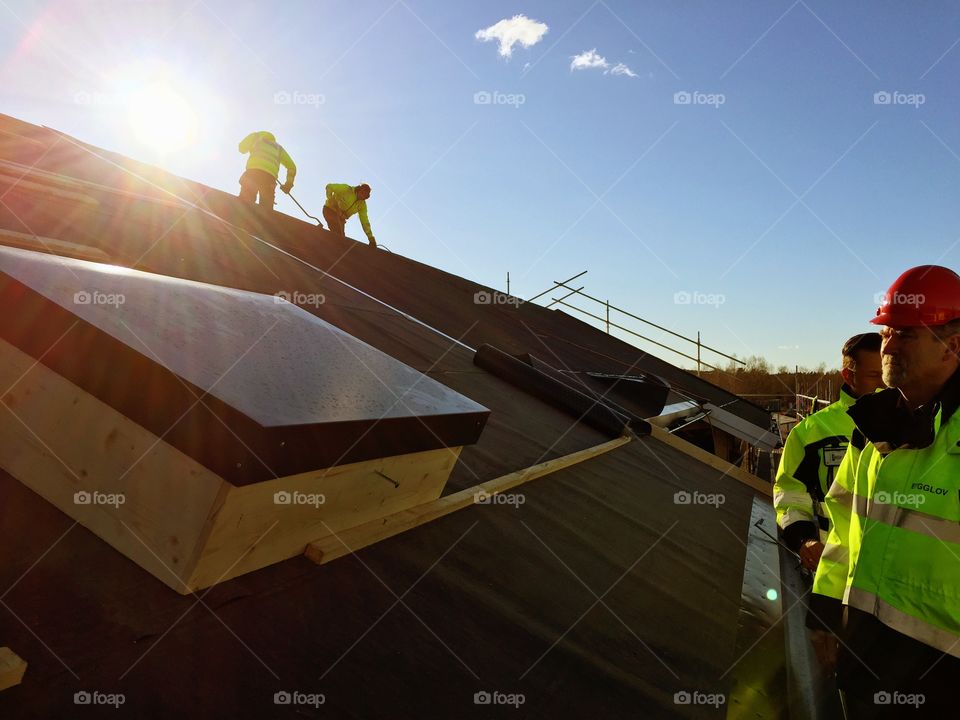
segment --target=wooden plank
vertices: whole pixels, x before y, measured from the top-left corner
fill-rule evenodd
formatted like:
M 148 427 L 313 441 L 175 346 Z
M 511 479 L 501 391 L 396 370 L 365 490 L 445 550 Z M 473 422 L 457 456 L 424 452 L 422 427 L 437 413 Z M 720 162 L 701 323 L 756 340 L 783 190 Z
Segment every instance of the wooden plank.
M 769 497 L 772 497 L 772 488 L 771 484 L 752 474 L 683 439 L 672 434 L 666 430 L 655 425 L 651 425 L 651 437 L 680 451 L 687 455 L 720 471 L 725 475 L 734 479 Z
M 0 691 L 13 687 L 20 684 L 27 668 L 27 663 L 13 652 L 10 648 L 4 647 L 0 647 Z
M 113 263 L 112 258 L 102 249 L 47 237 L 18 232 L 6 229 L 0 229 L 0 244 L 18 248 L 98 262 L 107 263 Z
M 205 527 L 217 504 L 224 480 L 138 425 L 5 341 L 0 340 L 0 387 L 9 388 L 0 399 L 0 467 L 176 591 L 183 592 Z M 123 497 L 123 502 L 109 503 L 110 496 Z M 76 493 L 91 493 L 88 504 L 86 496 L 76 497 Z
M 433 501 L 392 514 L 353 528 L 322 537 L 308 544 L 305 551 L 306 556 L 318 564 L 323 564 L 354 551 L 411 529 L 477 503 L 482 494 L 493 495 L 504 492 L 517 486 L 603 454 L 630 442 L 631 436 L 623 436 L 597 446 L 573 453 L 520 470 L 443 497 Z
M 203 588 L 304 553 L 307 543 L 321 535 L 342 531 L 438 498 L 457 461 L 462 447 L 432 450 L 354 463 L 240 487 L 233 487 L 215 518 L 201 556 L 189 581 L 190 590 Z M 289 504 L 277 504 L 278 492 Z

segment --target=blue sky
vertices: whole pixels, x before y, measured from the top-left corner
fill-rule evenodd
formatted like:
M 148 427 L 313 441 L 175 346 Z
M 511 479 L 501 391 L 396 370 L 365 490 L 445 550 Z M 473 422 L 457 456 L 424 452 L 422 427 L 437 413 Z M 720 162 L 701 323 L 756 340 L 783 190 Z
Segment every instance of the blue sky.
M 513 293 L 527 298 L 584 269 L 584 290 L 668 327 L 738 356 L 761 355 L 775 365 L 837 366 L 839 346 L 850 335 L 867 329 L 879 294 L 907 267 L 930 262 L 960 268 L 960 100 L 955 80 L 960 70 L 960 9 L 954 3 L 708 2 L 466 2 L 414 0 L 345 3 L 111 0 L 1 0 L 0 5 L 0 110 L 234 193 L 244 163 L 235 145 L 249 131 L 270 128 L 299 164 L 295 196 L 318 215 L 326 182 L 371 183 L 370 218 L 378 241 L 405 255 L 503 290 L 508 270 Z M 196 121 L 179 147 L 160 148 L 128 112 L 129 94 L 153 86 L 160 73 Z M 501 22 L 533 44 L 515 43 L 505 58 L 498 40 L 480 41 L 476 34 Z M 285 197 L 277 208 L 296 216 L 298 209 Z M 349 234 L 363 237 L 354 219 Z

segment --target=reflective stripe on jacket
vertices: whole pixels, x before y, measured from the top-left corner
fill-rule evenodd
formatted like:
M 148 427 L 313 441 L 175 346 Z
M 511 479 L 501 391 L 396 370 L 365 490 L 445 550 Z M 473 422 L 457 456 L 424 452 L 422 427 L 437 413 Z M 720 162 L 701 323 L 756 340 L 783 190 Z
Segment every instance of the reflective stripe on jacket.
M 956 413 L 941 427 L 941 411 L 936 415 L 934 443 L 922 449 L 896 449 L 883 456 L 872 443 L 865 446 L 857 465 L 854 480 L 848 551 L 851 558 L 844 603 L 874 615 L 887 626 L 955 657 L 960 657 L 960 445 L 960 414 Z
M 821 506 L 845 452 L 854 423 L 845 410 L 856 400 L 844 385 L 838 401 L 800 421 L 791 431 L 786 440 L 774 484 L 774 503 L 778 524 L 784 531 L 784 540 L 796 551 L 805 539 L 818 539 L 821 529 L 825 533 L 829 525 L 827 512 Z
M 855 470 L 864 442 L 863 438 L 855 431 L 844 458 L 824 501 L 824 506 L 831 518 L 831 525 L 814 579 L 813 592 L 839 601 L 843 597 L 848 576 L 849 558 L 848 542 L 853 500 L 853 479 Z

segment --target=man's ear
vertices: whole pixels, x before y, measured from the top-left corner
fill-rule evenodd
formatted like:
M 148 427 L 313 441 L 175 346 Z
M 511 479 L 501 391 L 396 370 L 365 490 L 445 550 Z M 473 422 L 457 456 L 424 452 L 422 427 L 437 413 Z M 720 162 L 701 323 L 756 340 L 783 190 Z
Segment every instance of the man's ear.
M 951 355 L 956 358 L 960 359 L 960 334 L 954 334 L 943 340 L 946 350 L 943 358 L 946 359 Z
M 852 379 L 854 372 L 850 368 L 844 367 L 840 371 L 843 380 L 848 386 L 852 386 Z

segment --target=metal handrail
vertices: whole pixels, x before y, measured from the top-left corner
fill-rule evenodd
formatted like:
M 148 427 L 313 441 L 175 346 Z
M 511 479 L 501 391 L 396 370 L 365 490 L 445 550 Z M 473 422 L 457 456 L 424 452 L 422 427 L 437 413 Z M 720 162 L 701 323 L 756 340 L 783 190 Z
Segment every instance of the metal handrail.
M 575 288 L 568 284 L 589 272 L 585 270 L 563 281 L 555 281 L 553 286 L 525 301 L 530 303 L 559 288 L 570 291 L 560 298 L 551 298 L 552 302 L 545 307 L 549 308 L 556 304 L 565 306 L 606 324 L 608 335 L 611 327 L 616 328 L 697 363 L 699 371 L 700 366 L 726 373 L 720 368 L 705 362 L 699 356 L 702 348 L 745 367 L 746 362 L 701 342 L 699 336 L 695 340 L 639 316 L 621 308 L 610 304 L 609 300 L 605 301 L 583 292 L 583 286 Z M 675 337 L 696 345 L 698 357 L 694 357 L 615 323 L 610 320 L 610 309 L 646 324 Z M 601 317 L 564 301 L 573 295 L 579 295 L 593 302 L 601 304 L 606 310 L 606 317 Z
M 744 361 L 692 339 L 668 329 L 651 321 L 647 320 L 614 305 L 610 305 L 608 301 L 601 300 L 578 290 L 574 290 L 573 292 L 595 302 L 602 304 L 627 316 L 645 323 L 676 337 L 685 340 L 724 357 L 742 365 L 747 365 Z M 572 290 L 565 282 L 557 283 L 557 286 Z
M 644 340 L 674 353 L 698 363 L 708 368 L 722 372 L 726 372 L 720 368 L 716 367 L 668 346 L 654 340 L 646 337 L 634 331 L 607 320 L 561 300 L 554 299 L 554 302 L 584 314 L 590 317 L 607 323 L 611 326 L 621 330 Z

